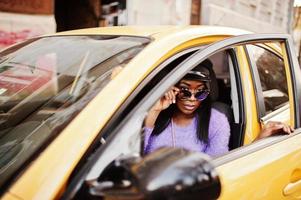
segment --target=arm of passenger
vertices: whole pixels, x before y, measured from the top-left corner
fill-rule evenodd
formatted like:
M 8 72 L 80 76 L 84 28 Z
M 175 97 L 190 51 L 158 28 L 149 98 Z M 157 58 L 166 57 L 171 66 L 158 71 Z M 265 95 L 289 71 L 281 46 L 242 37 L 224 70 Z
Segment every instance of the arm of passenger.
M 219 116 L 215 118 L 211 127 L 209 125 L 209 142 L 205 152 L 207 154 L 214 157 L 222 155 L 228 152 L 229 150 L 229 146 L 228 148 L 230 136 L 230 125 L 227 118 L 224 114 L 220 113 L 219 112 Z

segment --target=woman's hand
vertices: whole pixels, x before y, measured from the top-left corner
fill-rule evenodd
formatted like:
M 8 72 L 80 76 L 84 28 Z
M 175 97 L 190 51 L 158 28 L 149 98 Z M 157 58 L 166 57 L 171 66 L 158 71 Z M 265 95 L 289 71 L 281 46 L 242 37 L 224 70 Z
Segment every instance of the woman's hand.
M 286 134 L 290 134 L 295 130 L 292 127 L 284 123 L 280 122 L 270 121 L 265 125 L 260 133 L 256 139 L 256 140 L 271 136 L 272 135 L 283 133 Z
M 181 90 L 177 89 L 179 88 L 173 87 L 171 89 L 164 94 L 164 96 L 160 98 L 150 110 L 148 113 L 148 114 L 145 119 L 145 127 L 149 127 L 150 128 L 154 127 L 155 122 L 157 118 L 161 111 L 169 107 L 172 103 L 176 103 L 176 96 L 179 92 Z
M 151 111 L 159 111 L 159 112 L 163 110 L 168 108 L 172 103 L 176 103 L 176 97 L 180 90 L 179 89 L 179 88 L 173 86 L 170 90 L 165 93 L 155 104 L 151 109 Z

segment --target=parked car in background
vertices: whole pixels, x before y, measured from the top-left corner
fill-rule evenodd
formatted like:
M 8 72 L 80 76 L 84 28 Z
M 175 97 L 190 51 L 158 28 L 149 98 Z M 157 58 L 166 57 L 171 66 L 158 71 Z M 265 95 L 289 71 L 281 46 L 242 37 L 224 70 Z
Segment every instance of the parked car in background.
M 175 27 L 120 27 L 98 28 L 69 31 L 31 39 L 3 50 L 0 54 L 0 182 L 2 199 L 90 199 L 97 198 L 144 199 L 172 198 L 185 199 L 197 197 L 205 199 L 289 199 L 300 198 L 301 140 L 300 128 L 301 122 L 301 73 L 290 36 L 281 34 L 254 34 L 241 30 L 223 27 L 195 26 Z M 204 154 L 191 152 L 181 149 L 161 149 L 147 156 L 143 156 L 143 122 L 147 112 L 152 106 L 169 88 L 180 80 L 187 72 L 206 59 L 212 60 L 215 77 L 212 81 L 212 98 L 219 106 L 228 118 L 231 127 L 230 150 L 226 155 L 210 158 Z M 279 135 L 253 142 L 267 121 L 283 121 L 296 129 L 292 135 Z

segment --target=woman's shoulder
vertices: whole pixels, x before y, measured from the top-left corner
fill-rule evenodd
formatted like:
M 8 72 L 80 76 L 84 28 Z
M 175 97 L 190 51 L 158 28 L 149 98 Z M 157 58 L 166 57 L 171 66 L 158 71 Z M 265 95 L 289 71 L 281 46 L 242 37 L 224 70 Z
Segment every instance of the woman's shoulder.
M 225 113 L 215 108 L 212 108 L 211 111 L 210 124 L 209 126 L 212 127 L 223 127 L 225 128 L 229 126 L 230 119 L 227 117 Z
M 229 122 L 233 121 L 233 112 L 229 105 L 228 105 L 224 103 L 218 102 L 214 102 L 212 105 L 212 107 L 211 112 L 212 116 L 216 116 L 222 118 L 226 118 Z
M 221 111 L 215 108 L 211 108 L 211 118 L 227 118 L 225 114 L 226 113 L 224 113 Z
M 217 131 L 219 132 L 219 130 L 223 130 L 223 132 L 227 133 L 230 128 L 229 120 L 225 114 L 217 109 L 213 108 L 211 110 L 211 115 L 209 125 L 209 130 L 210 130 L 212 131 L 209 131 L 213 133 Z

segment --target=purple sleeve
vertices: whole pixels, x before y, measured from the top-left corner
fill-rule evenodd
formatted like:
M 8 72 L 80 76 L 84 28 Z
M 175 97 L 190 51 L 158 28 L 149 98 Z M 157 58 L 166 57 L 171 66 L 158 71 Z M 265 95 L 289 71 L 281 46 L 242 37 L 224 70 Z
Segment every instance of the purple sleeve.
M 205 153 L 209 155 L 215 157 L 226 153 L 229 151 L 228 144 L 229 146 L 230 130 L 230 126 L 227 118 L 224 114 L 217 111 L 217 110 L 213 109 L 211 115 L 209 127 L 209 145 L 208 143 L 206 150 L 205 148 Z
M 144 127 L 143 129 L 144 137 L 144 153 L 148 153 L 148 148 L 150 144 L 149 145 L 150 136 L 153 130 L 153 128 Z

